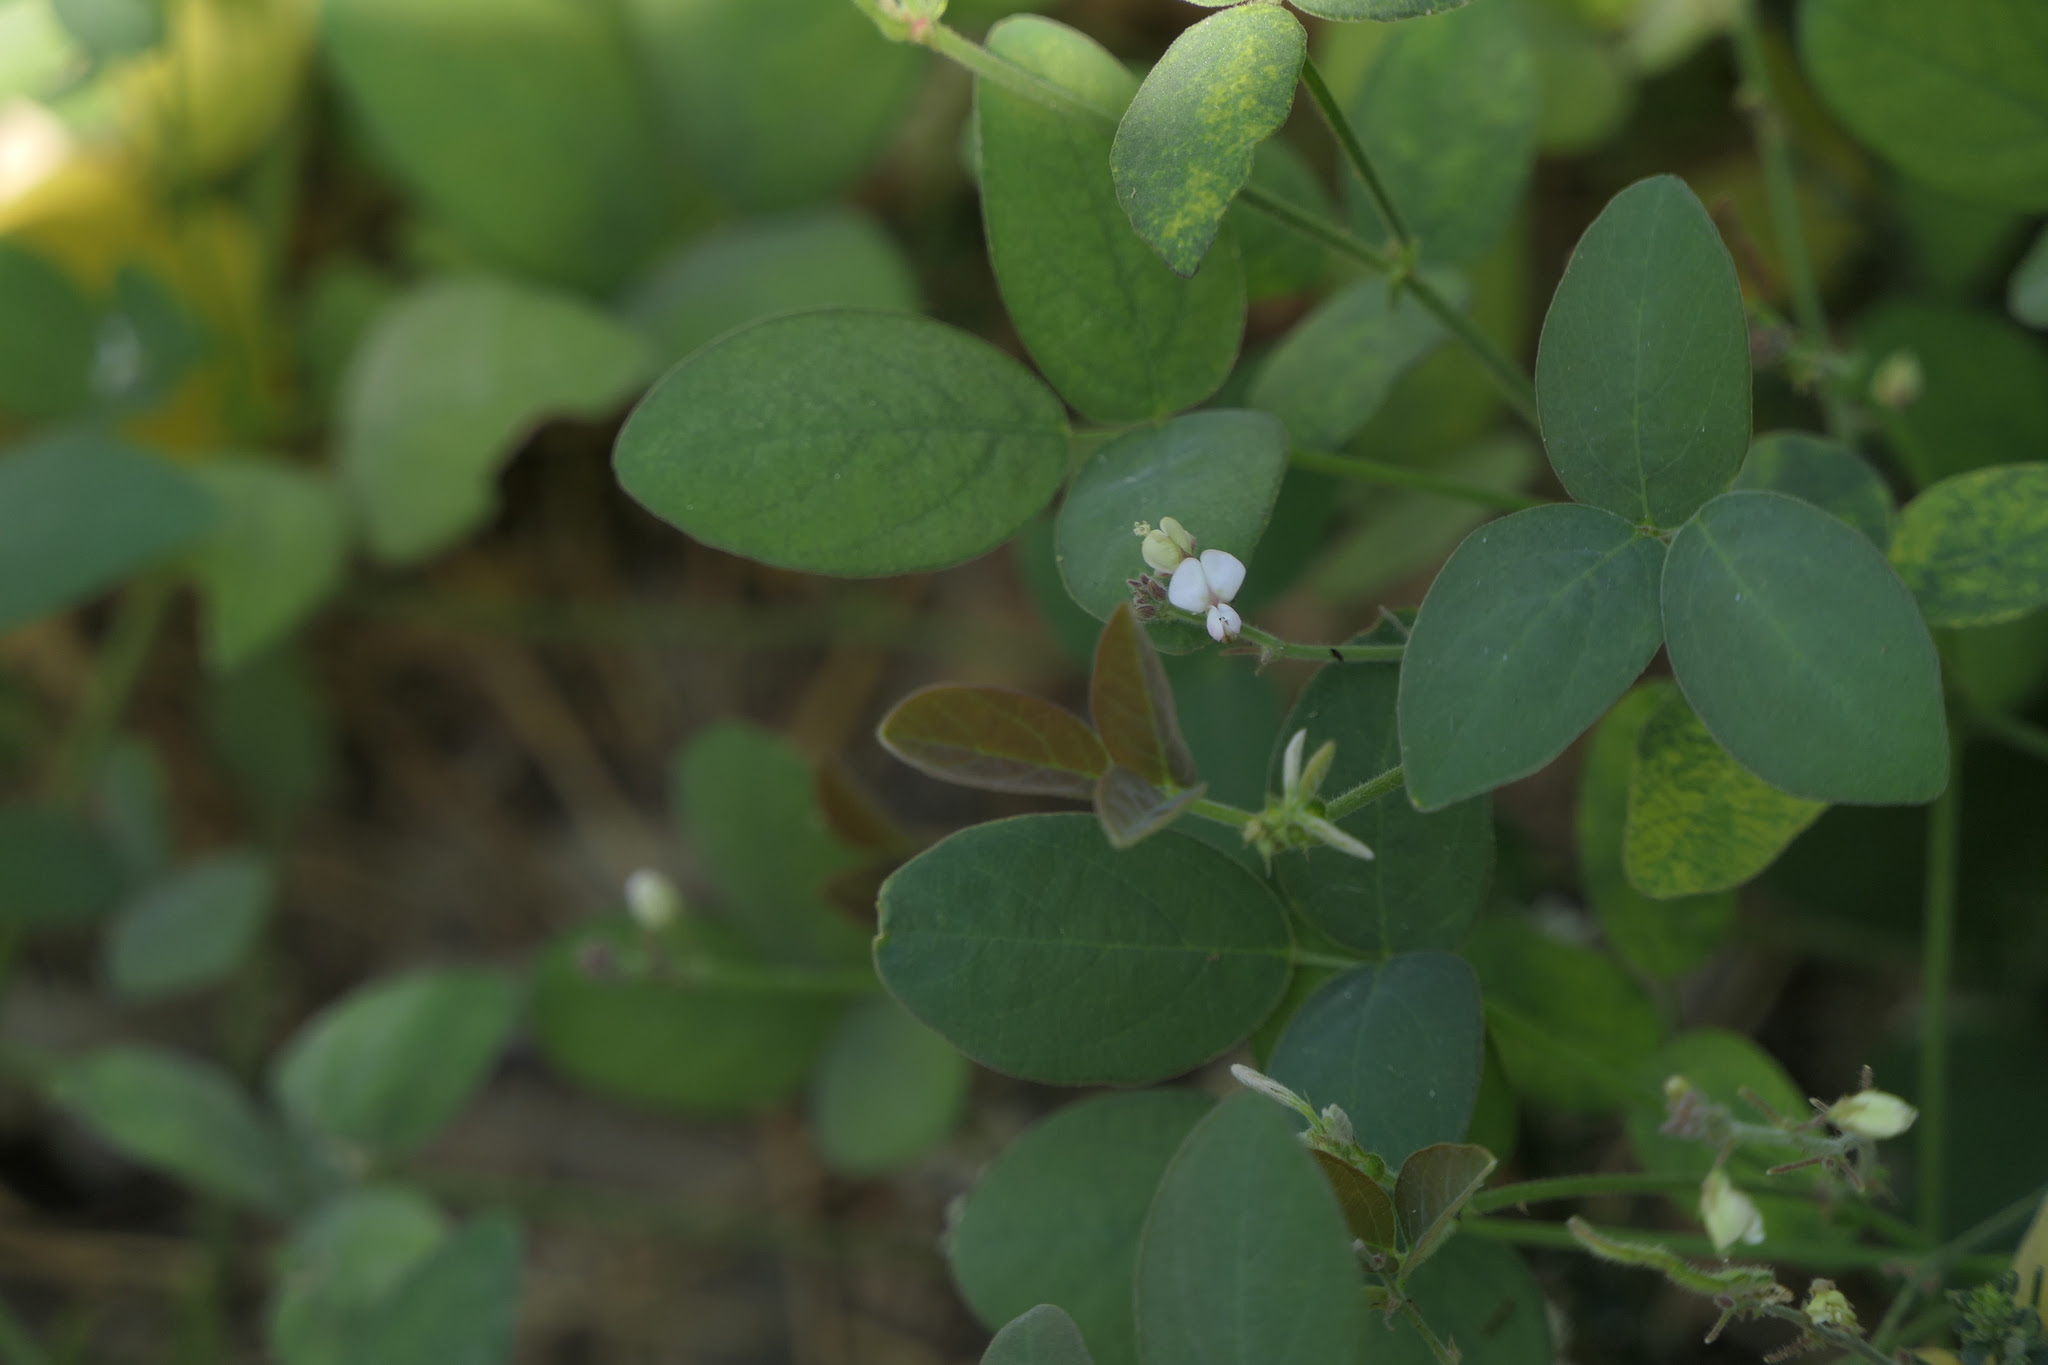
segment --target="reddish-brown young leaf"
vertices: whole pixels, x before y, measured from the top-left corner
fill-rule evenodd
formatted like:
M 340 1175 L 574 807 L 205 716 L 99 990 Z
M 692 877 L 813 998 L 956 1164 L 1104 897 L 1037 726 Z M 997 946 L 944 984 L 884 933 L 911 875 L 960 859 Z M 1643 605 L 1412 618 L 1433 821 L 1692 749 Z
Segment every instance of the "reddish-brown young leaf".
M 1381 1186 L 1351 1164 L 1329 1153 L 1317 1149 L 1312 1154 L 1335 1193 L 1352 1235 L 1373 1247 L 1393 1250 L 1398 1244 L 1398 1223 L 1391 1198 Z
M 1118 848 L 1127 848 L 1173 821 L 1207 789 L 1202 783 L 1174 791 L 1162 790 L 1122 765 L 1113 765 L 1100 781 L 1095 792 L 1096 813 L 1111 844 Z
M 896 757 L 927 774 L 962 785 L 1009 792 L 1090 799 L 1097 781 L 1111 764 L 1102 743 L 1081 719 L 1051 703 L 1023 693 L 985 686 L 939 685 L 918 690 L 902 700 L 878 726 L 877 739 Z
M 1091 685 L 1091 706 L 1097 732 L 1110 758 L 1152 786 L 1169 790 L 1193 785 L 1200 779 L 1177 724 L 1172 694 L 1156 652 L 1137 623 L 1128 602 L 1114 610 L 1098 639 Z

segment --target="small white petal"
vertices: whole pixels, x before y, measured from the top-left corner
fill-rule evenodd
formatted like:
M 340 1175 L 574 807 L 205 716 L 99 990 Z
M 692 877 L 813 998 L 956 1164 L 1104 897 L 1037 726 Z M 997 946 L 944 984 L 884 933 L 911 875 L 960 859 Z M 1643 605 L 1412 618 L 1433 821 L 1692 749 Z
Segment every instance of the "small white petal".
M 1301 783 L 1302 764 L 1307 736 L 1306 728 L 1295 732 L 1284 751 L 1283 760 L 1283 793 L 1291 797 L 1299 788 Z
M 1242 627 L 1241 618 L 1235 609 L 1226 604 L 1219 604 L 1209 607 L 1207 614 L 1207 629 L 1212 638 L 1220 643 L 1226 643 L 1238 637 Z
M 1317 816 L 1303 816 L 1300 821 L 1303 827 L 1325 845 L 1358 859 L 1370 861 L 1376 856 L 1371 848 L 1331 822 Z
M 1215 604 L 1201 559 L 1189 558 L 1184 560 L 1174 569 L 1168 592 L 1169 599 L 1174 606 L 1189 612 L 1203 612 Z
M 1212 592 L 1218 602 L 1228 602 L 1234 599 L 1243 584 L 1246 572 L 1244 564 L 1233 555 L 1217 549 L 1201 551 L 1200 558 Z

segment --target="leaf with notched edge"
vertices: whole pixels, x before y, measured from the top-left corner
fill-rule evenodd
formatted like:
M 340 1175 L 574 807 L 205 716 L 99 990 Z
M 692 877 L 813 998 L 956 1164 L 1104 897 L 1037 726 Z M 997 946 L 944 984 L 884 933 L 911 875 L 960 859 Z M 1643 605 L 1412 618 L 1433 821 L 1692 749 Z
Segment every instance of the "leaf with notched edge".
M 877 739 L 891 754 L 928 775 L 962 785 L 1007 792 L 1089 798 L 1110 763 L 1102 744 L 1086 723 L 1060 707 L 1027 694 L 986 686 L 938 685 L 916 691 L 898 703 L 877 729 Z

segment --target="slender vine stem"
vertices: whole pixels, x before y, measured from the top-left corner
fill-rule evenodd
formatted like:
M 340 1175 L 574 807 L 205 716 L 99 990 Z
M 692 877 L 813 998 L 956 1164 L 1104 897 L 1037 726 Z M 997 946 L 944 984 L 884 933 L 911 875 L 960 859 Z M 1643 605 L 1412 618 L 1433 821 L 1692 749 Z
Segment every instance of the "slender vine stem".
M 1871 1343 L 1855 1332 L 1831 1325 L 1816 1325 L 1800 1310 L 1780 1304 L 1759 1305 L 1759 1311 L 1765 1316 L 1797 1324 L 1803 1332 L 1812 1334 L 1831 1345 L 1876 1365 L 1897 1365 L 1887 1353 L 1879 1350 Z
M 1297 967 L 1314 967 L 1345 971 L 1367 964 L 1368 959 L 1335 954 L 1322 953 L 1296 948 L 1290 953 L 1290 962 Z
M 1952 744 L 1948 786 L 1929 809 L 1923 912 L 1922 1046 L 1920 1055 L 1917 1184 L 1917 1211 L 1920 1228 L 1932 1238 L 1940 1234 L 1943 1206 L 1943 1165 L 1946 1136 L 1946 1062 L 1948 1046 L 1949 1000 L 1954 948 L 1962 775 L 1962 745 Z
M 1747 1254 L 1755 1261 L 1814 1269 L 1880 1269 L 1912 1258 L 1895 1247 L 1810 1242 L 1773 1237 Z M 1464 1231 L 1494 1240 L 1523 1245 L 1575 1248 L 1580 1245 L 1563 1224 L 1537 1220 L 1496 1217 L 1472 1217 L 1460 1223 Z M 1681 1255 L 1718 1258 L 1722 1256 L 1705 1236 L 1655 1233 L 1656 1242 Z M 1976 1272 L 1993 1275 L 2006 1266 L 2007 1258 L 1994 1256 L 1960 1257 L 1951 1264 Z M 1644 1236 L 1640 1229 L 1599 1228 L 1598 1233 L 1615 1240 Z
M 125 712 L 163 622 L 171 593 L 171 582 L 163 576 L 153 575 L 133 581 L 120 595 L 113 619 L 68 732 L 55 757 L 47 781 L 47 793 L 53 800 L 69 803 L 82 798 Z
M 1305 60 L 1301 72 L 1301 81 L 1336 140 L 1346 160 L 1359 178 L 1396 242 L 1405 249 L 1412 245 L 1414 239 L 1392 200 L 1348 118 L 1311 57 Z
M 1975 723 L 1980 730 L 2011 748 L 2035 758 L 2048 762 L 2048 729 L 2011 717 L 1984 710 L 1974 717 Z
M 1511 512 L 1546 505 L 1550 500 L 1396 464 L 1298 448 L 1290 453 L 1290 463 L 1297 468 L 1377 485 L 1406 488 L 1488 508 Z
M 1254 817 L 1251 813 L 1223 803 L 1200 797 L 1187 806 L 1188 813 L 1236 828 L 1241 829 L 1248 825 Z
M 1336 821 L 1404 786 L 1405 779 L 1403 769 L 1399 765 L 1330 799 L 1325 805 L 1324 818 Z
M 1436 1335 L 1411 1299 L 1390 1288 L 1390 1292 L 1396 1292 L 1399 1310 L 1426 1344 L 1439 1365 L 1460 1365 L 1460 1356 L 1445 1345 Z
M 1405 652 L 1405 645 L 1337 645 L 1300 643 L 1286 641 L 1260 628 L 1246 623 L 1242 628 L 1240 637 L 1256 644 L 1267 657 L 1343 663 L 1398 662 Z

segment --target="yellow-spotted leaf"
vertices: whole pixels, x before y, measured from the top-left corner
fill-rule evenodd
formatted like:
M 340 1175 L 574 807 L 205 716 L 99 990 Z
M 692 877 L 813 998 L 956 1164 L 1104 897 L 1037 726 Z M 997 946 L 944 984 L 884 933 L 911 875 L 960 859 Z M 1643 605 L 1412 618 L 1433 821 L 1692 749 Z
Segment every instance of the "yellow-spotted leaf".
M 1913 594 L 1930 626 L 1954 627 L 1986 626 L 2014 620 L 2048 603 L 2048 462 L 1994 466 L 1948 478 L 1926 490 L 1902 511 L 1891 550 L 1892 564 Z

